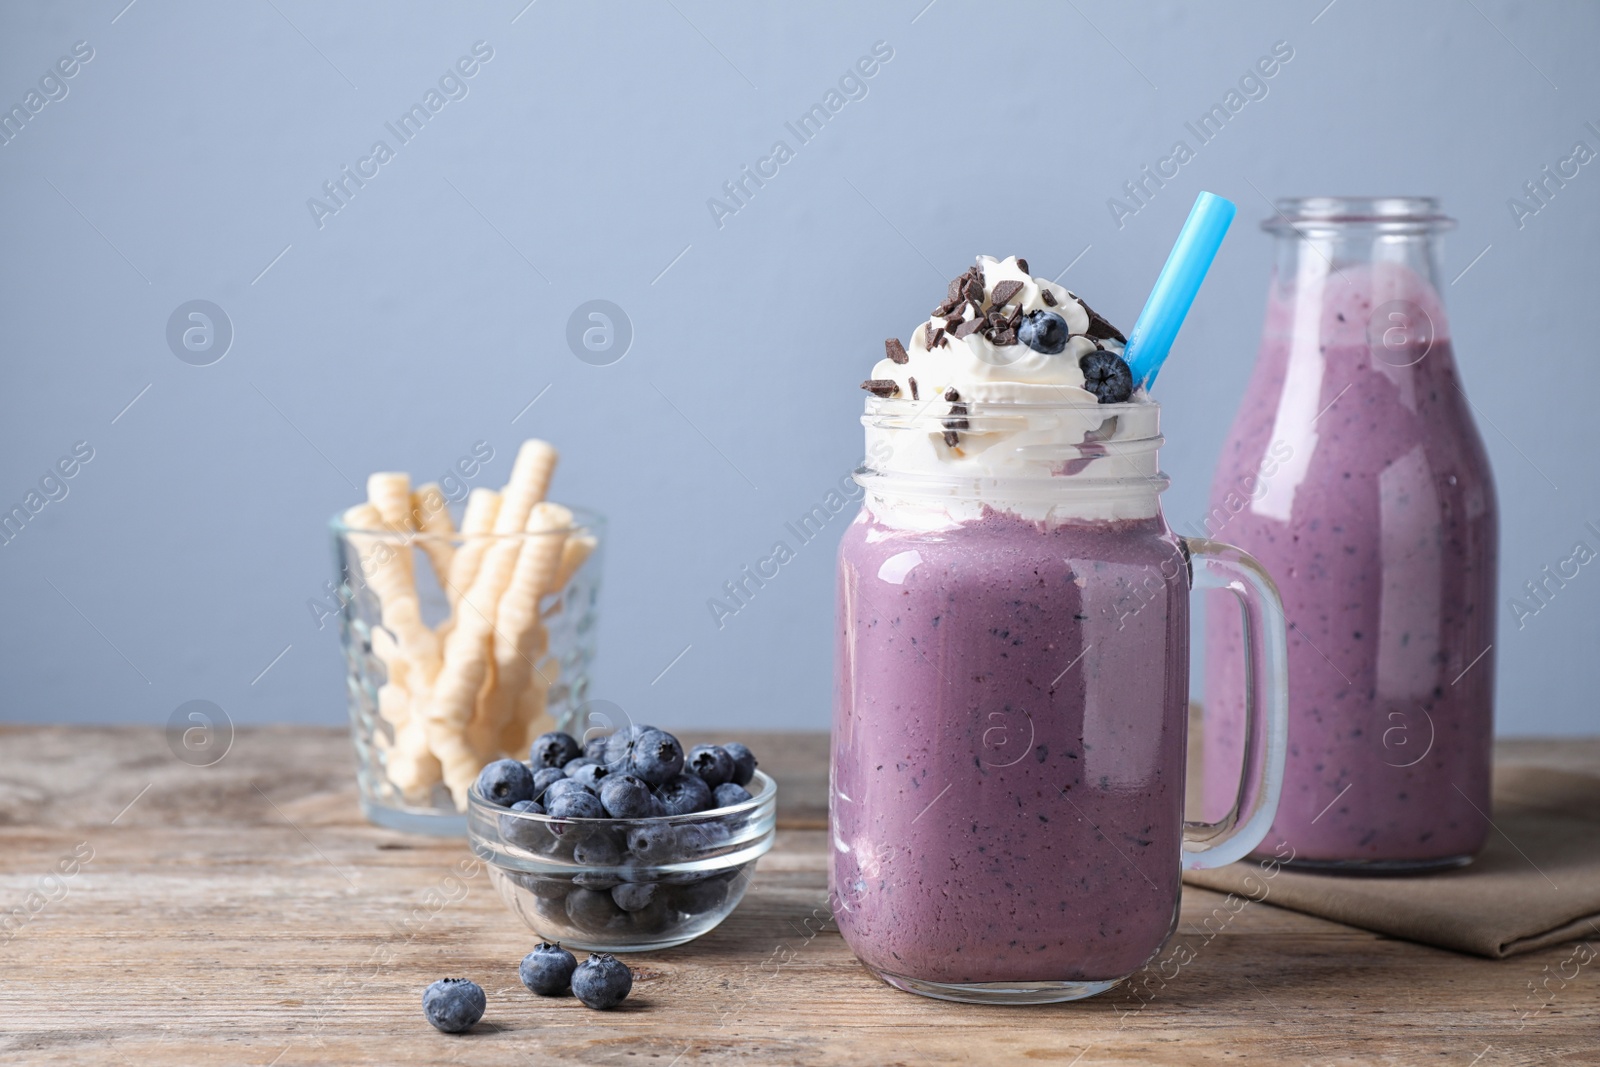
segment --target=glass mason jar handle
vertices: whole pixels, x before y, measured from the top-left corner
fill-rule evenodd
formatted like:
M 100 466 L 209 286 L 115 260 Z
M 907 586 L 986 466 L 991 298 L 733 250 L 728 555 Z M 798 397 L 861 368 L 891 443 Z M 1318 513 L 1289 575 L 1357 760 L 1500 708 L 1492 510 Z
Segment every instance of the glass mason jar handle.
M 1276 815 L 1285 770 L 1288 708 L 1285 614 L 1276 587 L 1260 563 L 1239 548 L 1200 538 L 1179 538 L 1189 559 L 1191 592 L 1221 588 L 1236 595 L 1242 614 L 1245 679 L 1245 716 L 1246 736 L 1239 788 L 1232 809 L 1219 823 L 1185 822 L 1182 862 L 1184 870 L 1216 868 L 1241 859 L 1257 847 L 1266 835 Z

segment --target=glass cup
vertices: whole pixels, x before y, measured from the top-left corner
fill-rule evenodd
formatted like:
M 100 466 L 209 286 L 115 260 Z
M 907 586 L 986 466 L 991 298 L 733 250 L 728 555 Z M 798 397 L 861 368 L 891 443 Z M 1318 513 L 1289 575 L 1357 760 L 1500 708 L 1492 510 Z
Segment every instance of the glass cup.
M 337 515 L 331 522 L 350 715 L 363 813 L 375 824 L 412 832 L 465 836 L 465 786 L 486 763 L 509 755 L 524 760 L 531 740 L 547 730 L 572 728 L 591 690 L 604 526 L 601 515 L 574 507 L 572 526 L 551 533 L 465 536 L 352 529 Z M 508 563 L 543 538 L 562 537 L 563 557 L 553 581 L 532 599 L 509 592 L 490 610 L 462 599 L 465 576 L 499 556 Z M 449 725 L 431 688 L 453 632 L 463 619 L 479 619 L 490 632 L 477 651 L 485 679 L 471 708 L 458 709 L 467 722 Z M 470 642 L 457 641 L 457 652 L 470 649 Z
M 1219 542 L 1174 536 L 1160 510 L 1158 404 L 968 404 L 954 435 L 967 456 L 985 454 L 1005 476 L 956 476 L 903 457 L 926 457 L 929 439 L 951 440 L 951 419 L 915 401 L 870 398 L 866 405 L 867 462 L 855 475 L 866 495 L 839 551 L 836 689 L 830 779 L 831 895 L 839 930 L 858 958 L 893 987 L 944 999 L 981 1003 L 1044 1003 L 1089 997 L 1116 986 L 1160 951 L 1177 922 L 1182 870 L 1226 865 L 1253 850 L 1271 823 L 1281 785 L 1286 729 L 1285 633 L 1281 606 L 1270 578 L 1248 555 Z M 1238 599 L 1247 638 L 1251 746 L 1230 811 L 1215 823 L 1185 822 L 1183 808 L 1187 743 L 1190 599 L 1201 589 L 1227 589 Z

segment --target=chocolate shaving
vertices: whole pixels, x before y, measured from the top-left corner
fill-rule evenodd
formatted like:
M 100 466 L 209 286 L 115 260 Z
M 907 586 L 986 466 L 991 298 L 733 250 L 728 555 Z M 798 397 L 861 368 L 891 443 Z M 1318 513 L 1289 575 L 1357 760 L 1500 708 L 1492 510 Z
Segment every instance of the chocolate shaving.
M 992 303 L 997 307 L 1002 306 L 1010 301 L 1023 287 L 1022 283 L 1014 280 L 1004 280 L 995 285 L 992 296 Z
M 933 348 L 947 345 L 948 341 L 943 328 L 934 328 L 927 342 L 927 348 L 931 351 Z
M 946 300 L 943 306 L 949 310 L 958 306 L 965 300 L 970 300 L 977 304 L 981 304 L 983 296 L 983 276 L 980 269 L 975 266 L 969 268 L 949 283 Z
M 909 357 L 901 342 L 896 338 L 890 338 L 885 341 L 885 347 L 888 358 L 896 364 L 905 364 L 909 361 Z
M 1089 326 L 1084 335 L 1097 340 L 1114 339 L 1121 343 L 1126 343 L 1126 338 L 1123 333 L 1102 316 L 1097 313 L 1079 297 L 1079 302 L 1087 313 L 1089 317 Z
M 891 397 L 899 393 L 899 387 L 897 382 L 891 379 L 871 379 L 861 382 L 861 388 L 883 398 Z
M 954 329 L 953 333 L 958 338 L 964 338 L 984 327 L 985 323 L 982 319 L 975 318 L 964 321 Z
M 1015 331 L 1009 327 L 1003 330 L 996 331 L 994 336 L 990 338 L 993 343 L 1001 347 L 1013 345 L 1017 344 L 1017 336 Z
M 908 378 L 908 383 L 912 400 L 919 400 L 917 381 L 914 376 Z
M 944 400 L 953 402 L 959 400 L 960 398 L 958 391 L 953 387 L 948 387 L 944 393 Z
M 1057 301 L 1049 289 L 1041 289 L 1041 299 L 1046 306 L 1053 307 L 1057 305 Z
M 1016 264 L 1018 268 L 1025 273 L 1031 273 L 1027 261 L 1020 257 L 1016 257 Z
M 1020 303 L 1013 311 L 1007 320 L 1007 326 L 1015 331 L 1020 323 L 1023 313 Z
M 970 425 L 969 420 L 965 417 L 968 413 L 968 409 L 965 404 L 953 402 L 950 409 L 950 417 L 942 418 L 942 423 L 945 428 L 942 435 L 945 444 L 953 448 L 957 446 L 960 439 L 958 431 L 968 429 Z M 945 394 L 946 399 L 954 401 L 957 397 L 955 388 L 949 388 Z

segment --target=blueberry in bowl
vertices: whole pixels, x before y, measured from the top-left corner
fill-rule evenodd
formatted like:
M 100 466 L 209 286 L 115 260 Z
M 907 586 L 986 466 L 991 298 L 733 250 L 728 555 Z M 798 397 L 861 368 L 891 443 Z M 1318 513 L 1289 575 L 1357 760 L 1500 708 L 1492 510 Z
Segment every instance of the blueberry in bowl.
M 611 737 L 608 747 L 545 734 L 535 745 L 527 765 L 528 779 L 505 767 L 470 793 L 468 811 L 469 840 L 508 907 L 547 941 L 598 952 L 646 951 L 682 945 L 712 930 L 739 905 L 760 856 L 772 848 L 775 832 L 776 783 L 756 767 L 754 755 L 744 745 L 700 746 L 689 752 L 667 731 L 636 727 Z M 559 787 L 542 771 L 577 763 L 578 775 L 568 771 Z M 544 791 L 530 788 L 536 774 Z

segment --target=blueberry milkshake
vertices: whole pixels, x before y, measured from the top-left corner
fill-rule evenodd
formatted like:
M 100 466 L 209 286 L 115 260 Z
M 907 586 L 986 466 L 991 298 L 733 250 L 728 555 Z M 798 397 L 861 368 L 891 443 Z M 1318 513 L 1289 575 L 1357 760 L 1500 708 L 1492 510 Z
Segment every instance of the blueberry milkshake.
M 1206 532 L 1248 549 L 1272 572 L 1282 593 L 1289 628 L 1290 712 L 1288 771 L 1278 815 L 1264 846 L 1287 842 L 1301 863 L 1399 868 L 1455 864 L 1469 859 L 1487 839 L 1492 732 L 1497 511 L 1490 467 L 1457 374 L 1444 307 L 1428 277 L 1431 257 L 1419 249 L 1409 264 L 1392 260 L 1429 220 L 1410 220 L 1412 233 L 1389 236 L 1379 260 L 1328 265 L 1354 238 L 1306 256 L 1282 259 L 1270 296 L 1259 360 L 1217 468 Z M 1225 613 L 1206 629 L 1207 768 L 1237 766 L 1242 743 L 1238 629 Z M 1232 804 L 1232 783 L 1206 783 L 1208 818 Z
M 1085 996 L 1133 972 L 1159 949 L 1176 921 L 1179 896 L 1188 650 L 1188 560 L 1159 512 L 1158 407 L 1136 389 L 1121 355 L 1124 335 L 1070 291 L 1030 274 L 1024 260 L 981 257 L 904 344 L 892 338 L 868 381 L 863 507 L 840 544 L 831 792 L 831 892 L 839 930 L 860 960 L 890 983 L 924 992 L 985 983 L 1079 983 Z

